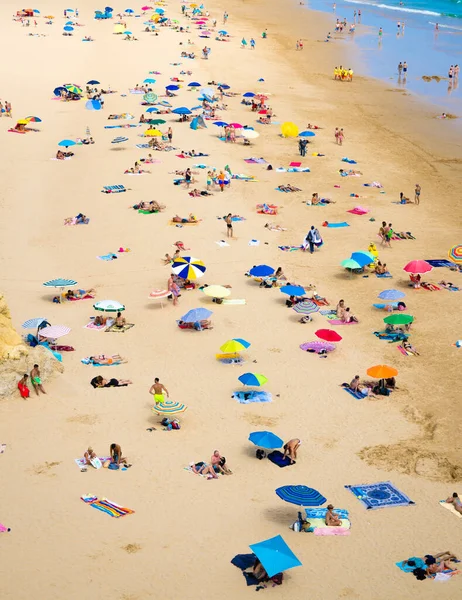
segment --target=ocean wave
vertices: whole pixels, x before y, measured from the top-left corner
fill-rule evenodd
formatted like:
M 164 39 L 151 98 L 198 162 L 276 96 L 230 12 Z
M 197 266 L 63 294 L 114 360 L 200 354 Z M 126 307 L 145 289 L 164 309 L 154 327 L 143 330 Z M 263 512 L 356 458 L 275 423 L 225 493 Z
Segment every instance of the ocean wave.
M 443 16 L 442 13 L 431 11 L 416 9 L 409 8 L 402 6 L 393 6 L 385 4 L 378 4 L 370 2 L 367 2 L 359 0 L 344 0 L 349 3 L 360 4 L 371 6 L 388 10 L 393 10 L 403 12 L 421 14 L 432 16 Z
M 439 29 L 443 28 L 457 31 L 462 31 L 462 27 L 458 27 L 454 26 L 446 25 L 439 23 L 438 24 Z M 437 24 L 434 22 L 429 21 L 428 23 L 431 25 L 435 26 Z

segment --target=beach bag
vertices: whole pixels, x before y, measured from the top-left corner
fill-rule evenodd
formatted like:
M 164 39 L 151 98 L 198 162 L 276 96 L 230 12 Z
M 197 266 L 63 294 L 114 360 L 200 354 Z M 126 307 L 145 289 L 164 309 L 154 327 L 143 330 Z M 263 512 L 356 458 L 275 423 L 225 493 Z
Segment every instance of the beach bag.
M 115 463 L 111 463 L 108 465 L 108 469 L 113 470 L 117 470 L 119 469 L 119 465 Z
M 181 429 L 180 428 L 180 424 L 179 421 L 175 420 L 171 422 L 172 429 L 177 430 Z
M 290 530 L 291 529 L 295 532 L 300 532 L 301 530 L 301 524 L 299 520 L 297 520 L 290 526 Z
M 257 449 L 256 452 L 256 458 L 260 460 L 263 460 L 261 459 L 266 458 L 266 454 L 264 450 L 260 449 Z

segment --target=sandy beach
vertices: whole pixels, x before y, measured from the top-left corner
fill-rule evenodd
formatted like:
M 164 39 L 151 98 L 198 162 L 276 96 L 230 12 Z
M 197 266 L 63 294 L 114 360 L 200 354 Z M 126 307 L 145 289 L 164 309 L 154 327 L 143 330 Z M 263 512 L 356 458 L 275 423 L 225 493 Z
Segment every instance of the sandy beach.
M 158 36 L 143 31 L 146 17 L 123 17 L 137 42 L 113 34 L 116 13 L 127 8 L 117 4 L 113 20 L 94 21 L 94 2 L 82 1 L 73 37 L 63 36 L 63 4 L 51 0 L 40 5 L 36 29 L 10 19 L 20 6 L 7 0 L 0 8 L 3 47 L 13 49 L 14 60 L 4 61 L 1 100 L 12 102 L 13 118 L 0 118 L 0 257 L 1 287 L 18 333 L 26 319 L 40 317 L 72 329 L 62 341 L 76 349 L 63 354 L 64 374 L 43 383 L 48 394 L 21 399 L 18 392 L 0 401 L 1 482 L 0 521 L 12 531 L 0 534 L 3 599 L 25 600 L 34 595 L 52 600 L 87 598 L 115 600 L 233 598 L 255 591 L 229 561 L 252 544 L 280 534 L 304 565 L 285 573 L 283 585 L 262 590 L 263 594 L 284 600 L 295 596 L 326 600 L 457 597 L 462 578 L 458 575 L 441 587 L 433 581 L 420 582 L 394 565 L 400 560 L 450 550 L 461 558 L 460 520 L 438 503 L 462 487 L 458 386 L 461 293 L 410 288 L 404 265 L 414 259 L 447 259 L 449 249 L 460 242 L 461 207 L 459 193 L 462 144 L 452 122 L 435 119 L 437 109 L 400 89 L 362 76 L 360 60 L 352 48 L 321 42 L 333 19 L 293 3 L 285 5 L 212 0 L 205 8 L 230 35 L 227 42 L 199 38 L 197 26 L 181 15 L 181 3 L 165 3 L 165 16 L 191 28 L 185 33 L 157 26 Z M 128 91 L 149 76 L 156 79 L 153 89 L 160 99 L 174 76 L 184 80 L 176 98 L 166 98 L 174 107 L 199 105 L 198 91 L 188 91 L 187 82 L 226 82 L 237 96 L 223 98 L 228 110 L 217 111 L 217 118 L 254 127 L 260 136 L 247 146 L 222 142 L 212 121 L 196 132 L 174 114 L 159 115 L 173 130 L 173 152 L 153 152 L 155 163 L 146 166 L 150 174 L 128 176 L 123 172 L 152 151 L 135 147 L 147 127 L 107 130 L 109 114 L 132 113 L 138 125 L 142 96 Z M 332 309 L 342 297 L 360 321 L 355 327 L 334 327 L 344 338 L 325 360 L 299 349 L 330 321 L 317 311 L 311 323 L 301 324 L 277 288 L 265 289 L 243 274 L 259 263 L 282 268 L 288 279 L 328 299 Z M 352 526 L 348 539 L 323 539 L 289 530 L 299 507 L 279 500 L 275 488 L 299 483 L 319 490 L 336 507 L 348 510 Z M 182 292 L 177 306 L 148 299 L 152 289 L 165 289 L 171 270 L 160 260 L 180 239 L 190 251 L 181 254 L 202 259 L 208 270 L 198 283 L 231 285 L 231 299 L 245 299 L 245 305 L 216 304 L 198 289 Z M 121 336 L 83 328 L 96 313 L 92 300 L 55 304 L 43 282 L 60 277 L 76 279 L 79 288 L 96 289 L 96 301 L 114 299 L 125 305 L 124 318 L 135 326 Z M 396 346 L 374 337 L 388 313 L 371 307 L 380 292 L 391 287 L 406 293 L 407 313 L 415 317 L 410 337 L 420 356 L 403 356 Z M 299 155 L 297 138 L 283 138 L 278 124 L 262 125 L 241 99 L 247 90 L 268 95 L 275 122 L 319 125 L 303 159 Z M 398 369 L 397 388 L 390 396 L 356 400 L 339 386 L 380 363 Z M 281 469 L 267 460 L 257 461 L 249 433 L 262 430 L 302 441 L 296 465 Z M 205 190 L 207 170 L 227 166 L 258 181 L 234 181 L 223 193 L 215 186 L 213 196 L 191 198 L 183 185 L 173 186 L 174 171 L 190 167 L 197 172 L 194 187 Z M 416 504 L 368 511 L 344 486 L 389 480 Z M 85 99 L 67 103 L 53 97 L 55 87 L 71 82 L 83 86 L 92 78 L 118 92 L 106 95 L 103 111 L 86 111 Z M 149 390 L 156 376 L 168 389 L 172 400 L 186 404 L 179 431 L 164 431 L 153 411 Z M 374 242 L 393 279 L 348 273 L 339 262 Z M 115 441 L 133 466 L 125 471 L 79 469 L 74 461 L 91 445 L 101 457 Z M 266 375 L 272 403 L 241 405 L 230 397 L 241 386 L 237 378 L 248 371 Z M 216 448 L 225 456 L 233 474 L 209 481 L 184 469 L 192 462 L 208 461 Z M 221 364 L 215 357 L 224 341 L 243 337 L 251 343 L 242 366 Z M 175 321 L 197 306 L 213 310 L 211 331 L 181 331 Z M 86 494 L 107 498 L 136 512 L 116 520 L 86 505 L 80 498 Z M 300 246 L 312 224 L 319 229 L 325 244 L 314 253 L 281 251 L 277 246 Z M 85 137 L 87 126 L 96 144 L 72 146 L 72 160 L 54 161 L 59 140 Z M 416 237 L 382 246 L 377 233 L 382 220 Z M 83 357 L 102 354 L 125 356 L 127 363 L 98 369 L 80 363 Z M 89 380 L 99 375 L 133 380 L 133 385 L 118 389 L 93 389 Z M 422 278 L 435 284 L 444 279 L 462 288 L 461 274 L 436 267 Z M 19 135 L 6 131 L 24 116 L 39 115 L 38 131 Z M 166 205 L 165 211 L 147 216 L 129 208 L 137 202 L 153 200 Z M 355 73 L 353 82 L 333 81 L 333 66 L 350 61 Z M 202 220 L 197 226 L 172 227 L 170 217 L 192 213 Z M 230 212 L 246 218 L 234 224 L 234 237 L 225 247 L 226 225 L 222 217 Z M 398 205 L 400 191 L 413 199 L 416 182 L 422 186 L 421 205 Z M 305 205 L 314 191 L 336 202 L 323 207 Z M 64 219 L 82 213 L 91 218 L 88 225 L 64 227 Z M 278 204 L 278 216 L 256 214 L 257 203 Z M 130 189 L 123 194 L 101 194 L 102 187 L 121 183 Z M 178 159 L 179 150 L 193 150 L 210 155 L 199 159 Z M 299 160 L 309 173 L 276 172 Z M 97 259 L 122 247 L 131 249 L 111 262 Z M 277 192 L 275 187 L 290 183 L 303 191 L 289 194 Z M 359 168 L 362 177 L 340 177 L 339 169 Z M 344 146 L 335 145 L 334 128 L 345 130 Z M 363 217 L 346 212 L 359 204 L 370 209 Z M 273 166 L 245 163 L 248 157 L 262 157 Z M 323 222 L 349 222 L 346 228 L 323 228 Z M 255 49 L 240 47 L 242 38 L 257 40 Z M 265 223 L 280 224 L 286 231 L 269 231 Z M 200 57 L 205 44 L 212 49 L 208 61 Z M 181 58 L 181 51 L 195 51 L 195 60 Z M 130 138 L 125 144 L 110 144 L 118 135 Z M 304 40 L 304 51 L 295 52 L 295 40 Z M 357 161 L 357 166 L 340 161 L 345 156 Z M 51 26 L 44 23 L 48 14 L 56 16 Z M 384 188 L 362 186 L 378 180 Z M 207 169 L 192 168 L 203 161 Z

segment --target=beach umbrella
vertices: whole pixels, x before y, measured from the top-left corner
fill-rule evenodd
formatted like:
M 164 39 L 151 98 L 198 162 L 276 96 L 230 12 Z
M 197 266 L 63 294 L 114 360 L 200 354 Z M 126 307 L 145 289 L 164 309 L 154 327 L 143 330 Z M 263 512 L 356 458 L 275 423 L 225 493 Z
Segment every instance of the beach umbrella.
M 27 320 L 22 324 L 22 328 L 27 329 L 38 329 L 42 323 L 45 323 L 49 325 L 46 318 L 35 318 Z
M 96 111 L 101 110 L 102 106 L 100 101 L 98 100 L 88 100 L 85 105 L 85 108 L 88 110 L 94 110 Z
M 128 30 L 122 32 L 126 35 L 132 35 L 132 32 L 130 31 L 126 31 Z
M 143 100 L 150 104 L 154 104 L 158 99 L 158 95 L 152 92 L 149 92 L 143 95 Z
M 91 80 L 87 82 L 87 85 L 96 85 L 100 84 L 100 82 L 96 80 Z
M 183 413 L 187 410 L 187 406 L 181 403 L 175 402 L 171 400 L 165 400 L 164 402 L 154 405 L 151 410 L 157 414 L 163 416 L 171 416 L 177 414 Z
M 172 265 L 172 269 L 173 273 L 180 277 L 184 279 L 195 279 L 199 278 L 203 276 L 206 270 L 204 263 L 199 259 L 191 257 L 179 257 L 174 260 Z
M 461 244 L 453 246 L 450 250 L 449 249 L 448 255 L 451 260 L 461 265 L 462 261 L 462 246 Z
M 227 35 L 228 33 L 228 32 L 224 30 L 222 30 L 218 31 L 218 34 L 221 35 Z
M 284 501 L 301 506 L 320 506 L 326 502 L 326 498 L 323 496 L 316 490 L 303 485 L 287 485 L 276 489 L 275 492 Z
M 226 127 L 229 125 L 226 122 L 222 121 L 217 121 L 212 123 L 215 125 L 221 127 Z
M 93 308 L 98 311 L 107 312 L 121 312 L 125 310 L 125 306 L 117 301 L 111 300 L 105 300 L 97 302 L 93 306 Z
M 68 147 L 76 145 L 76 142 L 72 140 L 64 139 L 65 140 L 61 140 L 58 144 L 58 146 L 68 148 Z
M 270 578 L 277 574 L 292 568 L 303 565 L 300 561 L 294 554 L 281 536 L 278 535 L 267 540 L 249 546 L 252 551 L 257 557 L 261 563 L 267 574 Z
M 247 139 L 255 139 L 259 137 L 260 135 L 258 132 L 252 129 L 243 129 L 241 133 L 241 136 Z
M 381 292 L 378 296 L 378 299 L 395 301 L 405 297 L 405 293 L 399 290 L 391 289 L 387 290 L 385 290 Z
M 395 313 L 397 314 L 392 314 L 384 318 L 384 322 L 388 324 L 397 325 L 406 325 L 411 323 L 415 320 L 413 316 L 400 313 Z
M 74 27 L 67 25 L 63 28 L 65 30 L 63 31 L 69 32 L 74 31 Z
M 315 335 L 320 339 L 327 342 L 338 342 L 342 340 L 342 338 L 336 331 L 328 329 L 320 329 L 315 332 Z
M 155 129 L 149 129 L 144 132 L 144 136 L 147 137 L 158 137 L 162 136 L 162 133 L 159 131 Z
M 63 288 L 61 289 L 72 287 L 76 285 L 77 285 L 77 281 L 70 279 L 61 278 L 57 278 L 43 283 L 43 286 L 51 288 Z
M 221 352 L 229 354 L 233 353 L 237 353 L 242 351 L 246 349 L 250 346 L 250 343 L 243 339 L 236 338 L 229 340 L 223 344 L 220 348 Z
M 28 116 L 24 119 L 28 122 L 42 122 L 42 119 L 36 116 Z
M 378 379 L 385 379 L 397 376 L 399 372 L 395 368 L 384 365 L 379 365 L 371 367 L 367 370 L 367 374 L 371 377 Z
M 203 289 L 204 294 L 210 297 L 215 298 L 221 299 L 229 296 L 231 293 L 229 289 L 219 285 L 210 285 Z
M 192 82 L 188 84 L 188 87 L 199 87 L 202 85 L 198 82 Z
M 307 342 L 300 345 L 300 350 L 307 351 L 312 350 L 318 352 L 324 350 L 328 352 L 334 351 L 336 347 L 335 344 L 319 341 L 310 341 L 312 342 Z
M 224 84 L 219 84 L 219 87 L 223 88 L 222 89 L 226 90 L 230 89 L 231 86 L 227 84 L 223 83 Z
M 186 323 L 194 323 L 202 321 L 207 319 L 213 314 L 210 310 L 203 308 L 196 308 L 192 309 L 182 316 L 180 320 Z
M 172 105 L 168 101 L 164 100 L 163 100 L 158 103 L 158 104 L 165 107 L 171 107 Z
M 165 124 L 166 122 L 165 120 L 161 119 L 152 119 L 148 122 L 152 125 L 158 125 Z
M 179 85 L 171 84 L 167 86 L 166 85 L 165 89 L 171 91 L 176 91 L 180 89 Z
M 126 142 L 130 139 L 127 137 L 120 136 L 115 138 L 110 142 L 113 144 L 117 144 Z
M 67 89 L 63 86 L 58 86 L 53 90 L 53 94 L 56 96 L 60 96 L 63 91 L 66 92 L 67 92 Z
M 350 269 L 360 269 L 361 267 L 361 265 L 356 261 L 352 259 L 345 259 L 339 264 L 345 268 Z
M 238 123 L 230 123 L 229 126 L 234 128 L 237 129 L 243 129 L 243 125 L 242 125 Z
M 356 261 L 362 267 L 363 267 L 374 262 L 375 257 L 369 252 L 367 251 L 358 251 L 353 253 L 352 254 L 350 258 L 350 259 Z
M 134 12 L 134 10 L 130 8 L 127 9 L 126 8 L 124 12 L 127 14 L 133 14 Z
M 75 12 L 74 9 L 72 9 L 68 8 L 67 10 L 66 8 L 66 12 L 73 12 L 71 13 Z
M 275 269 L 267 265 L 258 265 L 249 270 L 249 274 L 254 277 L 267 277 L 275 273 Z
M 422 274 L 431 271 L 433 268 L 429 263 L 423 260 L 415 260 L 408 263 L 403 269 L 405 271 L 409 273 L 416 274 Z
M 155 112 L 159 112 L 159 109 L 155 107 L 148 107 L 150 108 L 146 109 L 146 112 L 149 113 Z
M 69 85 L 64 85 L 65 89 L 70 92 L 78 95 L 82 94 L 82 89 L 72 84 L 67 84 Z
M 74 25 L 74 22 L 70 20 L 66 22 L 65 25 L 70 25 L 70 26 Z
M 68 327 L 63 325 L 52 325 L 44 328 L 40 330 L 40 335 L 44 337 L 52 339 L 56 339 L 65 336 L 72 330 Z
M 162 290 L 156 289 L 151 291 L 149 295 L 149 299 L 160 300 L 164 299 L 172 295 L 172 292 L 171 292 L 167 290 Z
M 251 92 L 247 92 L 243 94 L 243 98 L 244 97 L 250 98 L 255 96 L 255 93 Z
M 111 7 L 107 6 L 106 8 L 105 6 L 105 12 L 108 13 L 112 13 L 114 9 Z
M 283 440 L 271 432 L 265 431 L 261 431 L 259 432 L 253 432 L 250 434 L 248 439 L 256 446 L 267 449 L 275 449 L 283 447 Z
M 286 122 L 282 124 L 281 128 L 281 132 L 284 138 L 285 137 L 297 137 L 299 133 L 298 127 L 295 124 L 291 122 Z
M 302 296 L 306 293 L 305 292 L 304 288 L 300 286 L 290 285 L 286 285 L 282 287 L 281 286 L 280 291 L 283 293 L 290 296 Z
M 315 133 L 311 131 L 304 131 L 299 133 L 299 137 L 314 137 L 315 135 Z
M 302 301 L 297 303 L 293 308 L 294 311 L 299 314 L 308 315 L 318 311 L 319 310 L 319 306 L 314 303 L 313 301 L 309 300 L 304 300 Z
M 238 380 L 244 385 L 259 387 L 265 384 L 268 380 L 265 375 L 260 374 L 256 374 L 248 372 L 238 377 Z
M 36 14 L 40 14 L 40 11 L 37 9 L 33 9 L 33 12 Z
M 180 108 L 176 108 L 171 111 L 173 114 L 182 115 L 188 115 L 192 114 L 191 110 L 190 110 L 186 107 L 178 107 Z
M 152 84 L 156 83 L 156 80 L 152 78 L 147 78 L 142 82 L 145 83 Z
M 142 11 L 152 10 L 152 7 L 148 6 L 144 6 L 142 7 L 141 8 Z
M 202 95 L 207 95 L 205 96 L 213 97 L 215 93 L 215 90 L 211 87 L 205 87 L 200 89 L 200 91 Z

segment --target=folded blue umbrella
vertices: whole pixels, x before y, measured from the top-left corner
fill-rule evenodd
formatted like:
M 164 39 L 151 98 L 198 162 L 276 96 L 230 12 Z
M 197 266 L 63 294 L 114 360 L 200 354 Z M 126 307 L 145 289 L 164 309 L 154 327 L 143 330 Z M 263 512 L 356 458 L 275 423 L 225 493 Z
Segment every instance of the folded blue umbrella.
M 267 449 L 274 449 L 282 447 L 283 443 L 283 440 L 271 432 L 265 431 L 259 432 L 253 432 L 250 434 L 248 439 L 255 445 Z
M 281 292 L 290 296 L 303 296 L 305 293 L 304 287 L 291 285 L 287 285 L 280 288 Z
M 301 506 L 320 506 L 326 502 L 326 498 L 323 496 L 316 490 L 303 485 L 287 485 L 276 489 L 275 492 L 281 499 L 287 502 Z
M 254 266 L 249 272 L 250 275 L 256 277 L 265 277 L 269 276 L 273 274 L 275 270 L 271 267 L 267 265 L 257 265 L 259 266 Z

